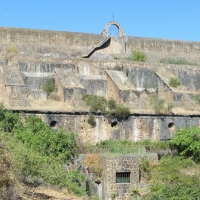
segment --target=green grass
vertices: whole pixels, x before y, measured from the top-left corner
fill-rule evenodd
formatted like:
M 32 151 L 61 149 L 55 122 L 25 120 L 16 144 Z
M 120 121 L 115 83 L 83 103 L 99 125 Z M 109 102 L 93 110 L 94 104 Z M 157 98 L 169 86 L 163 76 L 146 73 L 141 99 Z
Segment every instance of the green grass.
M 195 95 L 194 100 L 197 104 L 200 104 L 200 95 Z
M 161 63 L 169 64 L 184 65 L 198 65 L 198 63 L 191 62 L 186 60 L 187 59 L 183 59 L 179 58 L 181 59 L 175 58 L 177 59 L 173 58 L 163 58 L 165 59 L 161 59 L 160 62 Z

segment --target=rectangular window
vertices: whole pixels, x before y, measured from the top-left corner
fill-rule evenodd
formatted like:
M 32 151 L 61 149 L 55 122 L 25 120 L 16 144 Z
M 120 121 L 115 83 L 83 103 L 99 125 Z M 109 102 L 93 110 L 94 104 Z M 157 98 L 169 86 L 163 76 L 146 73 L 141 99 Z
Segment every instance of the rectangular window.
M 116 183 L 130 183 L 130 172 L 117 172 L 116 175 Z

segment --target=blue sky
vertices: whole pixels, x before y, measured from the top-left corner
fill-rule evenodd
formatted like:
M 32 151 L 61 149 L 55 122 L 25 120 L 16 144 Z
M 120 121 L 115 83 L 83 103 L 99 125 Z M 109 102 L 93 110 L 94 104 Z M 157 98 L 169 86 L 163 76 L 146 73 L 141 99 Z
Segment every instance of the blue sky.
M 0 27 L 28 28 L 33 29 L 58 30 L 76 32 L 95 33 L 99 34 L 103 31 L 104 27 L 109 21 L 113 20 L 113 12 L 114 14 L 114 20 L 120 23 L 123 29 L 124 33 L 128 36 L 146 37 L 153 38 L 174 39 L 181 40 L 200 41 L 200 0 L 114 0 L 36 0 L 0 0 Z

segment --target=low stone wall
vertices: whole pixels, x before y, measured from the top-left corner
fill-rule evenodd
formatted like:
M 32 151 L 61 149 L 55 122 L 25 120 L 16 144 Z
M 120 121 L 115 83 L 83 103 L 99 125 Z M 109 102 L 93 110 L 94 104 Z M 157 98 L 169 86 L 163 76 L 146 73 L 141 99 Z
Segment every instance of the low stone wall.
M 82 142 L 88 142 L 95 145 L 99 141 L 112 139 L 115 140 L 129 140 L 133 141 L 148 140 L 156 141 L 161 140 L 165 141 L 171 139 L 176 131 L 177 131 L 182 127 L 187 127 L 200 126 L 200 116 L 185 116 L 163 115 L 160 116 L 156 115 L 131 115 L 129 119 L 120 122 L 116 121 L 112 123 L 106 118 L 102 115 L 95 115 L 97 126 L 93 128 L 87 123 L 88 116 L 87 114 L 73 113 L 40 113 L 33 113 L 42 118 L 47 124 L 51 125 L 52 122 L 55 122 L 56 126 L 52 128 L 58 128 L 62 127 L 70 132 L 74 132 Z M 22 115 L 28 115 L 32 113 L 25 113 Z

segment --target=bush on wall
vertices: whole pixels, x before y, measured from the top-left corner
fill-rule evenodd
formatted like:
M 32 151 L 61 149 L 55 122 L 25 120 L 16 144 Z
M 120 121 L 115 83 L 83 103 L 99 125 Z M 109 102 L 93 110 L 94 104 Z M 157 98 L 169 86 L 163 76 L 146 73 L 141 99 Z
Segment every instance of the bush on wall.
M 107 116 L 108 118 L 113 117 L 122 119 L 126 119 L 129 117 L 130 113 L 130 108 L 122 104 L 116 103 L 116 101 L 112 99 L 111 98 L 108 102 L 104 97 L 94 95 L 84 94 L 82 98 L 82 99 L 86 104 L 88 106 L 91 113 L 97 112 L 99 111 Z M 92 126 L 94 127 L 96 126 L 96 122 L 93 114 L 90 114 L 88 119 L 88 123 Z
M 132 54 L 132 60 L 135 61 L 141 62 L 145 62 L 147 58 L 145 53 L 138 51 L 133 51 Z
M 181 85 L 181 83 L 180 79 L 172 77 L 171 76 L 169 83 L 170 86 L 176 88 Z
M 157 114 L 163 113 L 164 109 L 164 103 L 165 103 L 164 99 L 160 98 L 157 96 L 151 96 L 150 99 L 150 103 L 153 108 Z
M 56 88 L 54 79 L 52 79 L 48 78 L 43 86 L 43 89 L 46 93 L 47 91 L 47 96 L 49 96 L 51 92 L 55 91 Z

